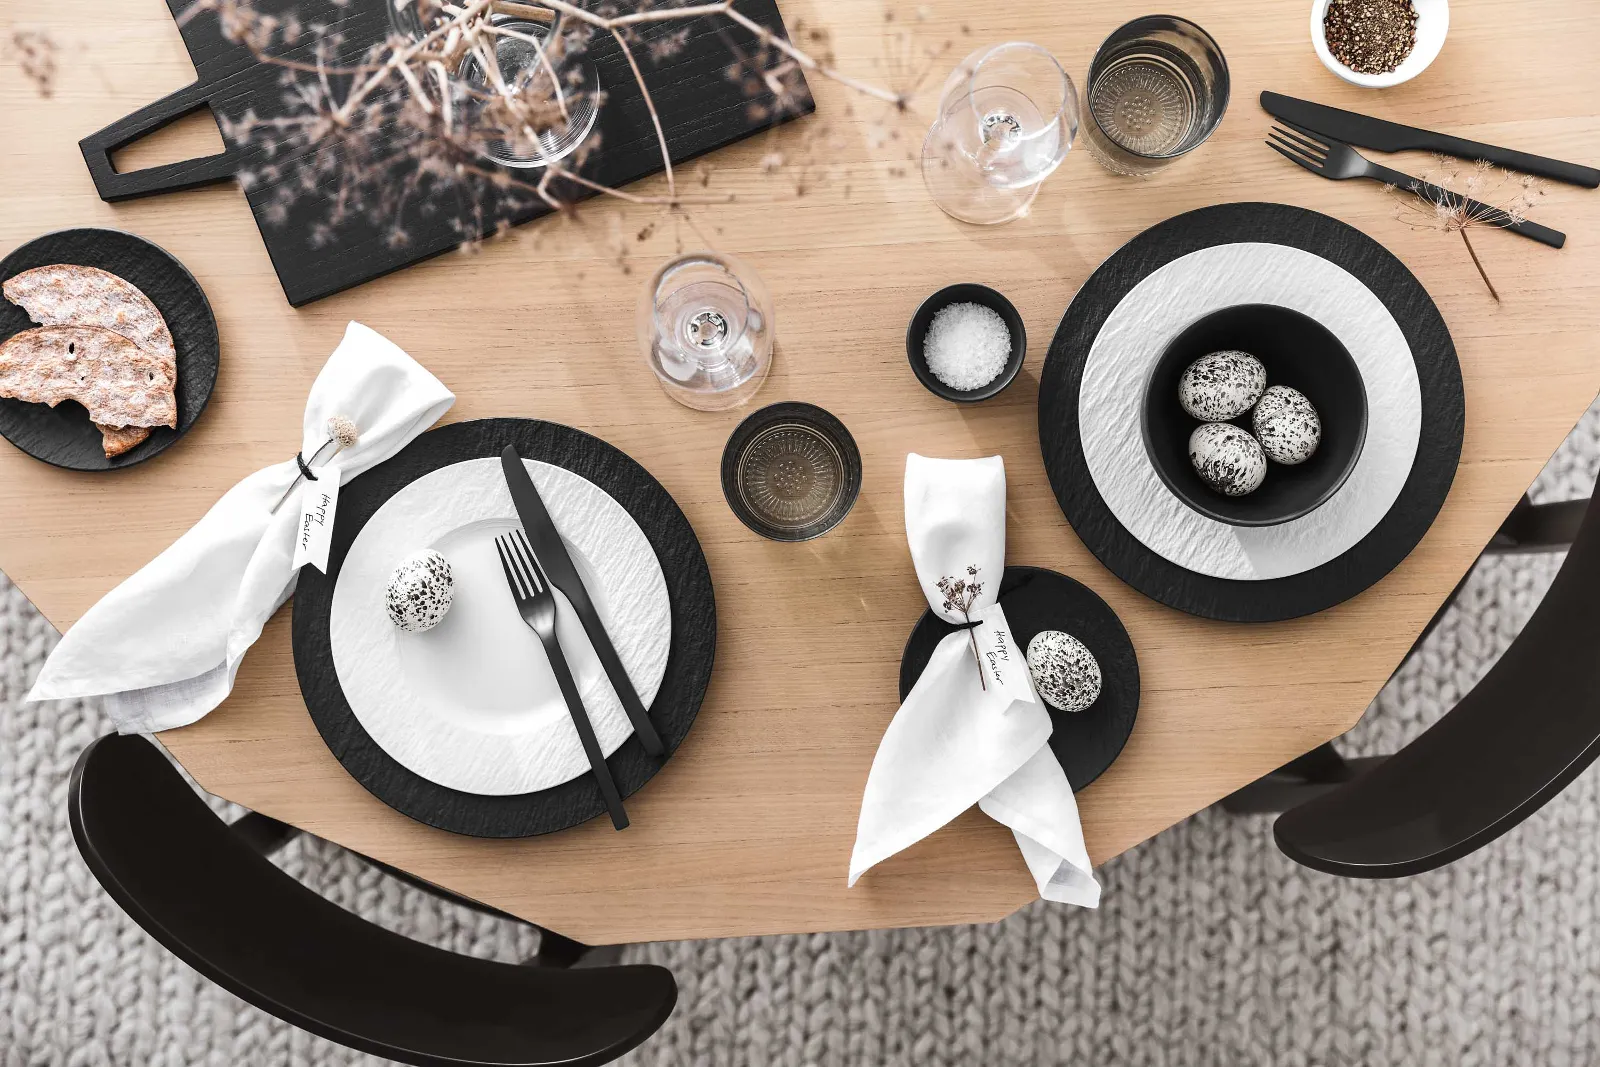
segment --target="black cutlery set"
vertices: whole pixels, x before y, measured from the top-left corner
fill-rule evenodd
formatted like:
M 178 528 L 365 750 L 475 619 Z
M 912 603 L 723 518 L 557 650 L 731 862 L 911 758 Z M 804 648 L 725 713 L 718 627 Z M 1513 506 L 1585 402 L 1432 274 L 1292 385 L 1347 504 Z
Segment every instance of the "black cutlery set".
M 1264 90 L 1260 97 L 1261 106 L 1284 125 L 1273 128 L 1267 144 L 1286 158 L 1309 171 L 1331 180 L 1366 178 L 1399 188 L 1451 209 L 1463 209 L 1474 218 L 1533 239 L 1554 248 L 1562 248 L 1567 237 L 1563 233 L 1365 159 L 1353 145 L 1388 153 L 1418 149 L 1470 161 L 1482 161 L 1511 170 L 1586 188 L 1600 187 L 1600 170 L 1400 124 Z
M 496 545 L 509 587 L 522 621 L 540 638 L 616 830 L 623 830 L 629 823 L 622 801 L 556 634 L 557 604 L 552 590 L 559 588 L 577 613 L 603 667 L 624 708 L 646 753 L 661 759 L 666 750 L 607 633 L 606 629 L 533 481 L 514 446 L 508 445 L 500 456 L 507 484 L 523 530 L 496 538 Z

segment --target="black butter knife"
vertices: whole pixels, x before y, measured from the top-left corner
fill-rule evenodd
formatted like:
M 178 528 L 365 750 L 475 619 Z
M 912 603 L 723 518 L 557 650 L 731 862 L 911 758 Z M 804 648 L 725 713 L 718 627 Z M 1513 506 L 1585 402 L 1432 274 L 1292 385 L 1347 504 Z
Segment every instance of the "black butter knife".
M 514 446 L 507 446 L 501 456 L 503 470 L 514 505 L 539 562 L 552 584 L 566 596 L 581 620 L 592 645 L 646 752 L 655 757 L 664 757 L 665 748 L 610 640 L 603 623 L 534 484 Z
M 1575 164 L 1472 141 L 1458 137 L 1408 126 L 1264 90 L 1259 98 L 1262 108 L 1276 117 L 1347 143 L 1384 152 L 1411 150 L 1430 151 L 1467 160 L 1484 160 L 1505 168 L 1565 183 L 1591 188 L 1600 187 L 1600 169 Z

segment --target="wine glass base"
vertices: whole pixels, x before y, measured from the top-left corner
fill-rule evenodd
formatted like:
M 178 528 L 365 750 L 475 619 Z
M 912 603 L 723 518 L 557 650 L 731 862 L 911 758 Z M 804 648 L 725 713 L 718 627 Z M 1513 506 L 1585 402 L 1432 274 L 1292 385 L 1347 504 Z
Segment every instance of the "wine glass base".
M 996 225 L 1013 221 L 1026 215 L 1043 181 L 1019 188 L 996 187 L 984 182 L 976 172 L 953 164 L 935 142 L 940 136 L 936 126 L 925 141 L 921 160 L 924 182 L 934 203 L 948 215 L 961 221 L 977 225 Z

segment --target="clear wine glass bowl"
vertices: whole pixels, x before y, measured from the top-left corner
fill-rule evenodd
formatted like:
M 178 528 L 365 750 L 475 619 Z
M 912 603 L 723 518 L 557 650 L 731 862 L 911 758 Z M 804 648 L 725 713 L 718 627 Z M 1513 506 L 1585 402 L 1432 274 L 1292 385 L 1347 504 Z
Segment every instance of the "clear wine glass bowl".
M 725 253 L 695 252 L 673 258 L 660 269 L 642 291 L 637 317 L 639 340 L 646 360 L 669 396 L 693 409 L 724 410 L 748 402 L 759 390 L 771 367 L 774 332 L 771 298 L 759 276 L 748 265 Z
M 1075 142 L 1080 120 L 1079 99 L 1072 81 L 1049 50 L 1028 42 L 1008 42 L 972 52 L 951 74 L 940 97 L 939 113 L 923 144 L 922 172 L 931 196 L 942 210 L 960 220 L 977 224 L 997 224 L 1025 215 L 1042 182 L 1059 166 Z

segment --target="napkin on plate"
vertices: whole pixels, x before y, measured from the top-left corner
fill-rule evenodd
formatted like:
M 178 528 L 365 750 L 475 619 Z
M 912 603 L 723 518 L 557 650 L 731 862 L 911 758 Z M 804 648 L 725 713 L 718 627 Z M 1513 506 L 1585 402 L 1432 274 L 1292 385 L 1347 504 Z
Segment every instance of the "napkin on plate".
M 1070 783 L 1049 746 L 1052 719 L 1033 689 L 1022 651 L 1016 648 L 997 600 L 1005 556 L 1005 471 L 1001 456 L 975 460 L 932 460 L 913 453 L 907 459 L 904 491 L 907 533 L 917 577 L 933 611 L 949 623 L 978 622 L 943 639 L 881 740 L 866 786 L 848 878 L 852 887 L 865 871 L 938 829 L 972 805 L 1011 829 L 1042 898 L 1096 908 L 1101 890 L 1093 876 Z M 964 613 L 958 606 L 974 582 L 982 586 Z M 983 658 L 982 682 L 974 644 Z M 966 583 L 953 597 L 954 582 Z
M 300 514 L 298 491 L 273 510 L 298 478 L 300 468 L 292 457 L 249 476 L 230 489 L 196 525 L 156 558 L 101 599 L 71 628 L 51 655 L 27 699 L 40 700 L 99 696 L 120 732 L 154 732 L 189 724 L 204 716 L 228 695 L 241 659 L 260 634 L 265 622 L 294 590 L 298 573 L 293 564 Z M 330 439 L 329 420 L 340 415 L 354 423 L 360 437 L 335 456 L 342 483 L 392 456 L 446 412 L 456 399 L 442 383 L 394 344 L 366 326 L 353 322 L 313 384 L 305 407 L 301 455 L 308 460 Z

